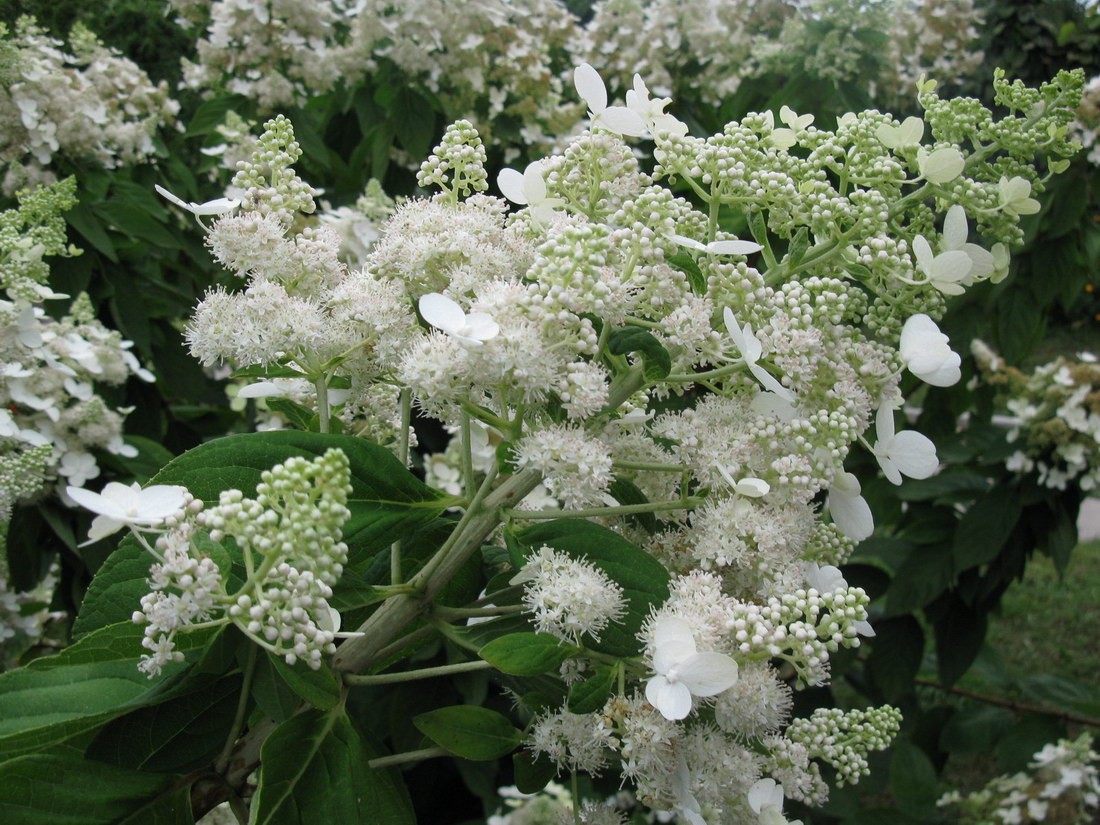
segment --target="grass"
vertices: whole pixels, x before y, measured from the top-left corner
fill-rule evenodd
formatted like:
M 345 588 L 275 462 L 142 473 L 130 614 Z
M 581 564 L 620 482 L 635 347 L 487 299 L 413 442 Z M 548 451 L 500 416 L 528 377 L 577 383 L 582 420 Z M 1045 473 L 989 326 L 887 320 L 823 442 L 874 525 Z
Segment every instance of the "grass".
M 1100 540 L 1080 544 L 1073 553 L 1064 577 L 1060 577 L 1052 562 L 1047 557 L 1037 555 L 1029 565 L 1024 580 L 1011 586 L 1005 595 L 999 616 L 993 617 L 986 643 L 998 652 L 1007 669 L 1024 674 L 1054 672 L 1093 686 L 1100 675 Z

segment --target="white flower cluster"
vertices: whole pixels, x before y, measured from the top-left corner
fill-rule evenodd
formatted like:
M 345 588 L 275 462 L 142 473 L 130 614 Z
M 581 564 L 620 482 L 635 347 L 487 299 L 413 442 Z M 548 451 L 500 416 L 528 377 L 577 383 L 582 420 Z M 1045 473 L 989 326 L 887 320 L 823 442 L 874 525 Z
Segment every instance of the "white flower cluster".
M 139 669 L 154 677 L 170 662 L 183 660 L 173 641 L 177 633 L 232 622 L 261 647 L 293 664 L 300 660 L 318 670 L 323 655 L 334 652 L 339 622 L 327 601 L 347 559 L 347 547 L 341 539 L 342 528 L 350 513 L 346 505 L 351 488 L 348 460 L 342 450 L 332 449 L 312 461 L 296 456 L 262 473 L 254 498 L 246 498 L 239 489 L 222 491 L 218 504 L 207 509 L 182 486 L 155 485 L 142 489 L 111 482 L 99 494 L 71 486 L 67 492 L 82 506 L 98 514 L 89 535 L 94 541 L 126 526 L 157 561 L 151 566 L 148 582 L 151 589 L 133 615 L 134 622 L 146 624 L 143 656 Z M 233 564 L 243 565 L 246 580 L 233 593 L 227 590 Z M 241 555 L 238 562 L 220 543 L 230 537 Z M 158 535 L 153 546 L 145 539 L 145 532 Z
M 10 517 L 12 506 L 43 491 L 52 480 L 63 477 L 63 483 L 80 487 L 101 473 L 93 449 L 129 457 L 138 455 L 135 448 L 123 442 L 122 424 L 127 410 L 113 409 L 96 391 L 96 385 L 121 385 L 133 375 L 147 381 L 155 380 L 130 351 L 133 344 L 99 322 L 86 293 L 73 301 L 68 314 L 56 321 L 37 304 L 44 299 L 68 297 L 54 294 L 45 284 L 50 269 L 43 259 L 51 255 L 74 255 L 80 251 L 65 247 L 64 223 L 59 213 L 75 203 L 73 179 L 21 195 L 18 208 L 0 213 L 0 286 L 11 300 L 0 300 L 0 488 L 0 521 Z
M 295 182 L 293 199 L 258 178 L 242 196 L 245 212 L 213 223 L 209 242 L 217 257 L 249 280 L 246 293 L 209 295 L 189 328 L 194 352 L 311 379 L 323 422 L 333 386 L 351 387 L 347 403 L 381 385 L 454 429 L 459 442 L 432 472 L 475 509 L 501 471 L 544 484 L 566 510 L 505 508 L 503 519 L 599 518 L 653 554 L 672 573 L 671 596 L 645 624 L 642 661 L 623 664 L 623 687 L 598 714 L 545 709 L 533 729 L 533 747 L 563 766 L 595 773 L 618 762 L 645 802 L 691 821 L 782 821 L 785 797 L 821 802 L 827 793 L 815 760 L 831 761 L 853 782 L 864 766 L 853 738 L 833 749 L 782 733 L 790 705 L 788 684 L 824 684 L 833 652 L 872 634 L 866 593 L 847 584 L 836 567 L 874 529 L 871 513 L 844 461 L 857 444 L 875 456 L 889 481 L 929 477 L 939 466 L 931 440 L 896 425 L 904 371 L 937 387 L 958 382 L 960 359 L 936 324 L 948 297 L 1001 274 L 1037 188 L 1076 148 L 1063 137 L 1084 77 L 1066 72 L 1037 91 L 996 78 L 997 97 L 1009 114 L 999 121 L 973 101 L 943 101 L 926 82 L 919 91 L 926 118 L 901 122 L 875 111 L 846 114 L 833 132 L 788 109 L 750 115 L 707 138 L 692 137 L 638 77 L 624 106 L 616 105 L 593 66 L 580 65 L 573 77 L 593 124 L 560 153 L 497 177 L 506 201 L 488 194 L 484 146 L 468 122 L 453 125 L 422 169 L 422 180 L 442 192 L 398 207 L 360 271 L 348 274 L 334 264 L 337 239 L 289 233 L 291 202 L 309 187 Z M 526 601 L 546 630 L 568 638 L 605 629 L 621 608 L 612 587 L 551 553 Z M 273 123 L 263 139 L 265 162 L 289 180 L 297 148 L 286 126 Z M 892 731 L 886 709 L 852 725 L 863 748 L 882 746 Z M 623 136 L 653 137 L 657 167 L 647 174 Z M 213 324 L 217 304 L 253 303 Z M 740 709 L 744 677 L 761 697 Z M 728 211 L 748 225 L 739 238 L 722 216 Z M 670 182 L 690 190 L 692 200 L 674 195 Z
M 1073 135 L 1087 151 L 1086 157 L 1089 162 L 1095 166 L 1100 166 L 1100 74 L 1089 80 L 1085 87 L 1080 107 L 1077 112 L 1077 117 L 1072 127 Z
M 343 0 L 279 0 L 258 4 L 249 0 L 173 0 L 170 4 L 179 14 L 178 22 L 187 28 L 195 27 L 200 33 L 196 44 L 197 60 L 183 62 L 184 86 L 206 93 L 219 89 L 255 100 L 262 111 L 303 103 L 310 96 L 328 91 L 343 77 L 354 77 L 360 71 L 348 51 L 340 45 L 340 31 L 347 26 L 348 3 Z
M 612 622 L 618 621 L 626 613 L 622 588 L 591 563 L 577 559 L 544 546 L 536 555 L 529 558 L 526 565 L 513 581 L 524 581 L 523 602 L 539 631 L 549 633 L 561 639 L 577 642 L 586 635 L 598 640 L 602 631 Z
M 1071 484 L 1085 491 L 1093 491 L 1100 487 L 1100 365 L 1095 355 L 1087 352 L 1078 353 L 1075 359 L 1060 357 L 1027 373 L 1008 366 L 979 340 L 972 347 L 985 382 L 997 389 L 1008 416 L 998 419 L 1009 426 L 1008 438 L 1019 446 L 1006 460 L 1006 466 L 1010 471 L 1036 474 L 1040 484 L 1053 489 L 1064 490 Z
M 952 809 L 960 825 L 1029 825 L 1042 822 L 1081 823 L 1094 822 L 1100 803 L 1100 754 L 1092 749 L 1093 739 L 1089 733 L 1083 733 L 1074 740 L 1064 739 L 1046 745 L 1034 755 L 1026 771 L 996 777 L 979 790 L 964 795 L 957 791 L 948 792 L 938 800 L 938 806 Z
M 88 30 L 78 23 L 70 34 L 68 52 L 63 43 L 47 35 L 31 18 L 22 17 L 11 31 L 0 23 L 0 40 L 6 64 L 0 82 L 0 165 L 7 168 L 0 188 L 7 196 L 24 187 L 56 180 L 50 168 L 55 156 L 90 161 L 106 168 L 143 161 L 154 152 L 153 136 L 157 128 L 172 121 L 180 105 L 170 98 L 166 82 L 154 85 L 136 64 L 104 45 Z

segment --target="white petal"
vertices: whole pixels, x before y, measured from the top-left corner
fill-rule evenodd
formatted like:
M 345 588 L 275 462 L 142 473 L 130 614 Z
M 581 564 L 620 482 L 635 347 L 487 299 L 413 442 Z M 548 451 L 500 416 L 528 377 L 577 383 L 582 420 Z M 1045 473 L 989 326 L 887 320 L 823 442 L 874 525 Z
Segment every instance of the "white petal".
M 707 251 L 707 245 L 688 237 L 677 234 L 673 234 L 668 237 L 676 243 L 683 246 L 700 251 Z
M 907 117 L 900 126 L 898 131 L 899 145 L 904 146 L 909 146 L 917 144 L 922 140 L 924 133 L 925 125 L 923 119 L 916 117 Z
M 915 431 L 906 430 L 896 434 L 888 454 L 901 473 L 915 479 L 929 478 L 938 468 L 939 464 L 934 443 L 924 435 Z
M 497 185 L 502 194 L 513 203 L 521 205 L 526 205 L 528 201 L 524 186 L 524 175 L 514 169 L 504 168 L 499 173 L 497 179 Z
M 793 404 L 790 400 L 771 392 L 761 391 L 754 398 L 750 405 L 750 409 L 759 415 L 772 416 L 784 422 L 788 422 L 794 419 L 796 411 Z
M 530 203 L 536 204 L 546 199 L 547 193 L 545 182 L 541 170 L 541 164 L 537 161 L 528 165 L 525 170 L 523 176 L 524 191 Z
M 190 210 L 190 204 L 184 201 L 159 185 L 154 185 L 155 190 L 163 197 L 175 205 L 187 210 Z
M 711 242 L 705 247 L 708 252 L 721 255 L 727 254 L 732 255 L 748 255 L 760 251 L 763 247 L 758 243 L 741 240 L 725 240 Z
M 981 279 L 992 275 L 996 267 L 996 260 L 991 252 L 976 244 L 967 243 L 962 246 L 962 251 L 966 252 L 971 259 L 972 263 L 972 267 L 969 274 L 975 278 Z
M 767 494 L 770 490 L 770 485 L 765 481 L 761 479 L 753 477 L 749 477 L 738 481 L 735 486 L 735 491 L 740 495 L 753 498 L 761 497 Z
M 654 666 L 657 673 L 664 674 L 677 663 L 696 653 L 696 645 L 690 625 L 684 620 L 674 616 L 663 616 L 656 621 L 653 632 L 655 653 L 654 654 Z
M 684 718 L 690 713 L 692 705 L 692 696 L 688 687 L 682 682 L 670 683 L 666 681 L 654 693 L 655 702 L 649 697 L 649 690 L 647 684 L 647 698 L 662 714 L 667 720 L 676 721 Z
M 240 204 L 240 200 L 224 198 L 220 198 L 199 204 L 190 204 L 187 208 L 193 213 L 197 215 L 214 215 L 227 213 L 237 208 Z
M 500 330 L 499 326 L 489 314 L 478 312 L 468 314 L 465 318 L 465 324 L 462 331 L 464 335 L 483 341 L 496 337 Z
M 598 114 L 607 108 L 607 94 L 605 84 L 597 71 L 589 63 L 584 63 L 574 69 L 574 84 L 579 96 L 583 99 L 594 114 Z
M 912 247 L 918 267 L 927 274 L 931 274 L 934 259 L 935 257 L 927 240 L 923 236 L 917 235 L 913 242 Z
M 949 182 L 959 176 L 963 170 L 965 163 L 963 155 L 955 147 L 943 147 L 922 158 L 919 163 L 920 169 L 925 178 L 931 183 L 940 184 Z
M 644 137 L 649 135 L 648 128 L 642 118 L 634 111 L 625 107 L 614 106 L 605 108 L 594 119 L 594 124 L 598 124 L 609 131 L 625 136 Z
M 932 267 L 932 278 L 936 281 L 958 282 L 968 275 L 973 265 L 971 258 L 967 253 L 961 250 L 955 250 L 942 253 L 935 257 Z
M 290 386 L 276 384 L 272 382 L 260 381 L 240 388 L 237 393 L 237 397 L 242 398 L 255 398 L 281 396 L 292 390 Z
M 838 567 L 831 565 L 820 566 L 812 563 L 806 573 L 807 582 L 820 594 L 832 593 L 839 589 L 847 589 L 847 583 Z
M 764 387 L 767 390 L 773 393 L 787 401 L 793 403 L 794 399 L 793 393 L 765 369 L 757 364 L 753 363 L 750 366 L 750 371 Z M 754 336 L 753 340 L 757 340 Z
M 870 537 L 874 530 L 874 525 L 872 512 L 867 502 L 859 493 L 858 486 L 854 494 L 844 490 L 834 481 L 834 486 L 827 499 L 826 505 L 836 526 L 846 537 L 858 542 Z M 845 473 L 841 475 L 855 477 Z
M 70 486 L 65 489 L 67 495 L 80 506 L 97 514 L 110 517 L 120 517 L 122 512 L 118 505 L 103 495 L 80 487 Z M 108 487 L 112 484 L 119 484 L 116 482 L 111 482 Z
M 966 214 L 964 208 L 960 205 L 956 204 L 949 209 L 945 218 L 943 236 L 943 247 L 948 250 L 959 250 L 966 243 L 968 231 Z
M 448 297 L 438 293 L 428 293 L 420 297 L 418 304 L 421 315 L 429 324 L 449 333 L 457 333 L 465 325 L 466 317 L 459 304 Z
M 876 457 L 883 473 L 890 482 L 895 485 L 900 485 L 902 482 L 902 476 L 897 467 L 888 455 L 881 454 L 876 452 Z M 878 448 L 877 443 L 874 447 Z
M 142 520 L 150 520 L 161 521 L 184 507 L 186 488 L 174 485 L 155 485 L 143 489 L 140 494 L 139 505 L 139 512 Z
M 751 787 L 747 795 L 747 801 L 754 812 L 759 814 L 764 807 L 773 807 L 777 804 L 781 808 L 783 800 L 782 786 L 777 784 L 773 778 L 761 778 Z
M 114 520 L 104 515 L 98 515 L 93 520 L 90 526 L 87 541 L 81 544 L 81 546 L 93 543 L 117 532 L 124 526 L 123 522 Z
M 702 652 L 690 657 L 677 667 L 680 682 L 688 687 L 692 695 L 706 697 L 722 692 L 732 686 L 738 680 L 738 667 L 735 661 L 726 654 L 715 652 Z
M 887 445 L 893 440 L 895 431 L 893 416 L 893 409 L 888 403 L 883 403 L 878 409 L 876 417 L 876 433 L 878 441 L 887 449 Z

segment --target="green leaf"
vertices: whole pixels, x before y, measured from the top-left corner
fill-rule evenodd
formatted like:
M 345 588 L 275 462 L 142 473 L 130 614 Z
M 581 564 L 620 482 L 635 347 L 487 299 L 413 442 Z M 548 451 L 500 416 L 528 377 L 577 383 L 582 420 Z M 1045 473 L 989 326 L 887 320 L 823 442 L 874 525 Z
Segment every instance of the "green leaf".
M 984 640 L 987 626 L 987 614 L 973 609 L 966 605 L 958 595 L 951 593 L 947 598 L 946 608 L 935 623 L 934 629 L 940 681 L 945 688 L 951 687 L 969 668 L 976 658 Z
M 987 706 L 961 706 L 952 716 L 946 726 L 942 729 L 939 740 L 939 748 L 950 753 L 969 754 L 987 754 L 992 751 L 1001 734 L 1014 724 L 1014 715 L 1002 708 Z
M 914 814 L 926 812 L 931 815 L 935 810 L 935 803 L 939 796 L 938 782 L 934 766 L 924 751 L 905 739 L 898 739 L 893 746 L 890 772 L 893 794 L 905 809 Z
M 176 777 L 141 773 L 81 758 L 78 752 L 26 756 L 0 763 L 0 821 L 8 825 L 115 825 L 119 822 L 176 824 L 182 821 L 179 817 L 166 818 L 162 800 L 175 793 Z M 159 813 L 149 815 L 157 808 Z
M 1002 773 L 1012 773 L 1026 769 L 1034 754 L 1047 744 L 1066 736 L 1065 724 L 1053 717 L 1034 715 L 1024 715 L 1005 731 L 998 741 L 996 751 L 997 770 Z
M 224 744 L 236 712 L 242 680 L 240 674 L 221 680 L 209 687 L 153 706 L 139 709 L 114 720 L 101 729 L 86 751 L 87 758 L 135 770 L 184 773 L 198 768 L 210 762 L 217 756 Z
M 164 225 L 156 220 L 149 211 L 134 203 L 113 199 L 94 204 L 93 212 L 107 224 L 121 233 L 156 247 L 167 249 L 182 249 L 181 243 Z
M 978 500 L 963 516 L 956 531 L 953 546 L 953 558 L 959 571 L 989 563 L 996 557 L 1016 526 L 1022 511 L 1019 488 L 1015 486 L 1003 487 L 995 489 Z
M 223 123 L 227 113 L 237 107 L 239 99 L 229 96 L 217 96 L 202 102 L 188 121 L 186 136 L 191 137 L 206 135 L 215 131 L 217 127 Z
M 279 726 L 262 744 L 260 780 L 252 805 L 250 825 L 317 825 L 321 823 L 340 823 L 344 825 L 371 825 L 375 823 L 414 825 L 415 821 L 410 800 L 397 770 L 372 770 L 367 763 L 380 754 L 355 728 L 341 705 L 326 712 L 309 710 L 294 716 Z
M 508 719 L 499 713 L 482 707 L 467 705 L 458 705 L 438 709 L 416 716 L 413 721 L 418 730 L 434 742 L 457 756 L 474 760 L 493 760 L 512 752 L 521 743 L 523 735 Z
M 640 644 L 636 637 L 651 611 L 668 599 L 668 571 L 649 554 L 613 531 L 588 521 L 573 519 L 558 519 L 537 524 L 516 533 L 514 540 L 527 556 L 545 545 L 578 559 L 587 561 L 600 569 L 622 587 L 627 605 L 626 613 L 621 622 L 612 624 L 602 631 L 600 641 L 585 642 L 592 649 L 616 656 L 627 657 L 639 654 Z
M 341 694 L 341 682 L 324 662 L 319 670 L 312 670 L 302 661 L 298 661 L 292 666 L 287 664 L 283 657 L 267 653 L 268 658 L 278 675 L 295 694 L 311 705 L 322 710 L 327 710 L 334 707 L 339 703 Z
M 950 546 L 941 545 L 915 546 L 897 570 L 887 594 L 887 606 L 884 614 L 888 617 L 911 613 L 930 603 L 952 583 L 955 574 Z
M 597 667 L 593 675 L 583 681 L 575 683 L 570 687 L 567 702 L 567 708 L 570 712 L 579 714 L 596 712 L 602 709 L 611 693 L 616 678 L 616 669 L 609 666 L 602 665 Z
M 686 275 L 693 292 L 700 295 L 706 294 L 707 288 L 707 280 L 692 256 L 685 252 L 679 252 L 673 255 L 666 255 L 665 262 Z
M 788 249 L 787 255 L 790 266 L 796 265 L 801 261 L 809 247 L 808 229 L 802 226 L 791 240 Z
M 65 220 L 98 251 L 114 263 L 118 263 L 119 258 L 113 243 L 100 222 L 90 207 L 84 204 L 79 204 L 65 213 Z
M 511 675 L 530 676 L 557 670 L 564 661 L 580 652 L 580 648 L 562 641 L 547 633 L 524 633 L 511 634 L 498 638 L 481 648 L 478 655 L 498 670 Z
M 769 240 L 766 220 L 762 210 L 751 210 L 748 215 L 748 221 L 750 232 L 757 243 L 764 247 L 769 247 Z
M 521 793 L 534 794 L 544 789 L 549 782 L 556 776 L 557 770 L 553 763 L 543 755 L 536 758 L 529 750 L 518 750 L 513 755 L 514 780 L 517 788 Z
M 298 696 L 279 675 L 269 656 L 257 656 L 251 689 L 252 696 L 263 715 L 282 723 L 291 717 L 300 704 Z
M 872 642 L 873 647 L 868 664 L 870 675 L 886 701 L 895 704 L 914 690 L 913 680 L 919 671 L 924 651 L 924 635 L 919 622 L 911 614 L 877 622 L 874 627 L 876 634 Z
M 356 565 L 433 518 L 444 508 L 437 503 L 443 495 L 420 482 L 386 449 L 365 440 L 347 436 L 291 431 L 232 435 L 206 443 L 174 459 L 150 481 L 155 484 L 178 484 L 187 487 L 195 497 L 213 504 L 224 489 L 241 489 L 247 497 L 253 495 L 262 472 L 292 456 L 318 457 L 331 447 L 343 448 L 351 463 L 352 493 L 347 505 L 352 513 L 344 528 L 344 539 L 349 546 L 348 568 Z M 151 560 L 138 543 L 128 536 L 102 566 L 90 585 L 73 631 L 78 636 L 112 623 L 128 620 L 148 588 L 145 582 Z
M 629 479 L 621 478 L 616 478 L 609 487 L 609 493 L 622 505 L 632 505 L 648 503 L 648 499 L 642 491 Z M 655 514 L 651 512 L 644 512 L 627 516 L 628 520 L 632 521 L 651 535 L 657 532 L 657 522 Z
M 608 347 L 611 354 L 620 355 L 631 353 L 640 353 L 643 359 L 645 377 L 651 381 L 661 380 L 671 372 L 671 356 L 661 343 L 648 331 L 635 327 L 626 327 L 612 331 L 608 341 Z
M 302 430 L 309 430 L 311 421 L 317 416 L 312 409 L 290 399 L 274 397 L 265 399 L 268 409 L 281 414 L 285 417 L 296 427 Z
M 389 109 L 390 117 L 394 131 L 398 140 L 411 157 L 418 158 L 424 157 L 428 154 L 435 131 L 435 115 L 429 101 L 406 85 L 401 85 L 396 94 L 393 106 Z

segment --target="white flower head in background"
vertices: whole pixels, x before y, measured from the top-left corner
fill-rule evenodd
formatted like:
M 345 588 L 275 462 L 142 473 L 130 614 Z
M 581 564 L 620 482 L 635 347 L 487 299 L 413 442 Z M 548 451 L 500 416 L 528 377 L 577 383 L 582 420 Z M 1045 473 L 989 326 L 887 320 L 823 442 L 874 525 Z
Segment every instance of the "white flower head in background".
M 867 501 L 861 496 L 861 486 L 855 475 L 845 472 L 840 472 L 835 477 L 826 502 L 826 509 L 828 509 L 837 528 L 848 538 L 858 542 L 870 537 L 874 530 L 873 516 Z
M 895 432 L 892 408 L 887 402 L 878 408 L 876 419 L 876 428 L 877 440 L 873 448 L 873 452 L 884 474 L 891 483 L 901 485 L 903 475 L 916 479 L 928 478 L 935 473 L 939 465 L 934 443 L 924 435 L 914 431 L 907 430 Z
M 741 328 L 730 307 L 725 307 L 724 312 L 724 319 L 727 330 L 751 373 L 766 389 L 788 402 L 793 403 L 795 395 L 757 362 L 763 354 L 763 345 L 753 332 L 751 326 L 748 322 Z
M 738 676 L 738 665 L 727 655 L 716 652 L 698 652 L 691 628 L 685 620 L 672 616 L 662 616 L 656 622 L 654 629 L 654 648 L 653 663 L 655 675 L 648 680 L 646 687 L 646 698 L 665 718 L 674 721 L 685 718 L 691 712 L 693 696 L 704 698 L 718 694 L 736 683 Z
M 542 173 L 541 162 L 535 161 L 528 165 L 523 173 L 511 168 L 503 168 L 497 176 L 498 187 L 503 195 L 511 202 L 523 206 L 528 206 L 536 220 L 541 223 L 545 223 L 553 219 L 557 207 L 564 205 L 563 199 L 548 197 L 546 184 Z
M 588 106 L 593 127 L 599 127 L 620 135 L 638 137 L 646 137 L 649 133 L 646 123 L 637 112 L 627 107 L 607 105 L 607 92 L 605 84 L 597 71 L 589 63 L 584 63 L 574 69 L 574 84 L 579 95 Z
M 910 372 L 932 386 L 949 387 L 957 383 L 961 377 L 961 357 L 950 348 L 948 337 L 940 331 L 935 322 L 926 314 L 916 314 L 907 319 L 901 334 L 899 350 L 901 359 Z
M 89 531 L 89 544 L 116 532 L 125 526 L 152 528 L 161 525 L 170 517 L 180 512 L 187 504 L 187 491 L 184 487 L 168 485 L 154 485 L 143 489 L 136 481 L 130 486 L 117 482 L 109 482 L 99 494 L 76 486 L 66 487 L 66 494 L 79 505 L 97 514 Z
M 465 313 L 457 302 L 439 293 L 429 293 L 420 297 L 418 306 L 424 320 L 453 338 L 462 346 L 468 349 L 479 349 L 485 342 L 497 336 L 500 330 L 498 324 L 486 313 Z
M 154 185 L 155 190 L 163 197 L 175 205 L 193 214 L 197 217 L 211 215 L 222 215 L 239 207 L 241 202 L 237 199 L 219 198 L 203 203 L 187 202 L 165 189 L 159 185 Z

